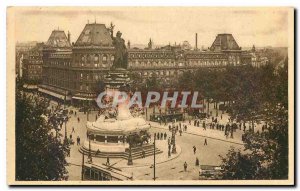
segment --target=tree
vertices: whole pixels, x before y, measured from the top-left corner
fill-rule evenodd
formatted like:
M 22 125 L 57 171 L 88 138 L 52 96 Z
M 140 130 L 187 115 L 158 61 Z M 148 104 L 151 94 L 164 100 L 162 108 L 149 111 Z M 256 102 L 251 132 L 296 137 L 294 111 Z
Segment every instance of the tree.
M 18 88 L 16 91 L 16 125 L 15 130 L 16 142 L 16 158 L 15 162 L 16 166 L 16 180 L 22 181 L 53 180 L 59 180 L 66 179 L 67 171 L 65 167 L 66 162 L 65 157 L 67 153 L 66 147 L 62 143 L 59 136 L 57 137 L 54 135 L 55 129 L 51 124 L 47 122 L 47 108 L 49 104 L 46 100 L 28 95 Z M 23 87 L 18 85 L 17 85 L 17 87 Z
M 253 72 L 251 77 L 242 73 L 247 81 L 241 87 L 242 93 L 238 94 L 237 100 L 233 107 L 233 114 L 235 113 L 239 115 L 243 120 L 248 119 L 258 119 L 266 122 L 265 131 L 259 133 L 259 132 L 248 131 L 244 136 L 245 152 L 237 151 L 231 149 L 225 157 L 221 156 L 222 162 L 222 166 L 224 170 L 222 174 L 223 179 L 288 179 L 288 104 L 288 81 L 287 60 L 283 68 L 276 69 L 272 66 L 268 66 L 255 70 L 247 70 Z M 248 87 L 250 91 L 245 89 Z M 242 102 L 244 99 L 245 103 Z

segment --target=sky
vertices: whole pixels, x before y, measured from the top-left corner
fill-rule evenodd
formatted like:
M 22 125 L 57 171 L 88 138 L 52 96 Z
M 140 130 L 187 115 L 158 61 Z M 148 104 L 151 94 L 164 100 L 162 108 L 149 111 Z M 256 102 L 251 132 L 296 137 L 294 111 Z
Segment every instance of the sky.
M 228 8 L 172 7 L 104 7 L 100 8 L 82 7 L 47 7 L 38 7 L 32 8 L 14 8 L 15 39 L 19 42 L 30 41 L 47 41 L 53 29 L 58 29 L 71 32 L 71 41 L 75 42 L 86 24 L 95 22 L 105 24 L 108 28 L 112 21 L 115 26 L 115 31 L 121 31 L 126 42 L 130 40 L 131 44 L 147 44 L 151 37 L 155 45 L 179 44 L 186 40 L 194 47 L 195 45 L 195 33 L 198 33 L 198 47 L 210 47 L 218 33 L 232 33 L 240 47 L 252 47 L 253 44 L 258 47 L 270 46 L 277 47 L 288 47 L 288 34 L 292 24 L 288 22 L 288 9 L 280 8 Z

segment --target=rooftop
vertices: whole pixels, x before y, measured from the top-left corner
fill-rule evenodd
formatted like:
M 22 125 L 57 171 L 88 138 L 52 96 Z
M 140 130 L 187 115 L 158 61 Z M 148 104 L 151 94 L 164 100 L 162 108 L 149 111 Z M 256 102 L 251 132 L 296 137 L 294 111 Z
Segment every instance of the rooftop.
M 57 48 L 70 48 L 71 46 L 70 42 L 69 42 L 67 37 L 64 31 L 60 30 L 53 30 L 48 40 L 45 45 L 46 47 Z
M 113 46 L 112 43 L 112 39 L 110 35 L 109 29 L 103 24 L 100 24 L 95 23 L 91 24 L 86 24 L 83 30 L 80 35 L 75 44 L 75 46 L 89 46 L 93 45 L 94 46 Z
M 235 40 L 232 34 L 228 34 L 224 33 L 222 34 L 218 34 L 210 49 L 210 50 L 215 51 L 220 51 L 237 50 L 241 50 L 241 49 Z

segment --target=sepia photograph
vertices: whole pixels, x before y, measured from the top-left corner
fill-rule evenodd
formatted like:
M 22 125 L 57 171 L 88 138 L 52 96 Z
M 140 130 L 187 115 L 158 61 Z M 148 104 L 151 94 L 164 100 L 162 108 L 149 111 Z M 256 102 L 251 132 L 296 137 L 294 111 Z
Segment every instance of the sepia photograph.
M 6 130 L 7 184 L 12 185 L 295 185 L 294 143 L 294 9 L 289 7 L 93 7 L 46 7 L 7 7 L 7 52 L 6 75 L 7 113 Z

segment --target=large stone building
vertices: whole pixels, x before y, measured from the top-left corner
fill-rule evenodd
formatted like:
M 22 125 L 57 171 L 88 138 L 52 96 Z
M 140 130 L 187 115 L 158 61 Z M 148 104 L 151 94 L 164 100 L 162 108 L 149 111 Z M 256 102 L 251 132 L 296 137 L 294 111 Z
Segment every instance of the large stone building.
M 43 50 L 43 62 L 42 79 L 42 83 L 39 87 L 39 91 L 61 100 L 71 100 L 70 92 L 68 91 L 70 88 L 71 75 L 72 73 L 70 68 L 72 61 L 72 47 L 70 42 L 64 31 L 58 30 L 53 30 L 48 40 L 45 44 Z
M 86 25 L 75 43 L 71 44 L 70 39 L 70 32 L 68 36 L 62 31 L 54 30 L 50 36 L 44 47 L 43 54 L 43 81 L 39 88 L 39 91 L 63 100 L 70 100 L 75 104 L 95 100 L 100 82 L 113 65 L 115 49 L 113 45 L 112 31 L 103 24 L 92 23 Z M 145 49 L 132 48 L 128 47 L 128 69 L 131 73 L 135 73 L 145 79 L 154 75 L 159 78 L 167 82 L 185 71 L 203 67 L 221 68 L 229 65 L 236 66 L 251 64 L 251 55 L 240 48 L 231 34 L 219 34 L 216 38 L 209 50 L 201 51 L 197 49 L 192 50 L 186 46 L 168 46 L 152 49 L 152 40 Z

